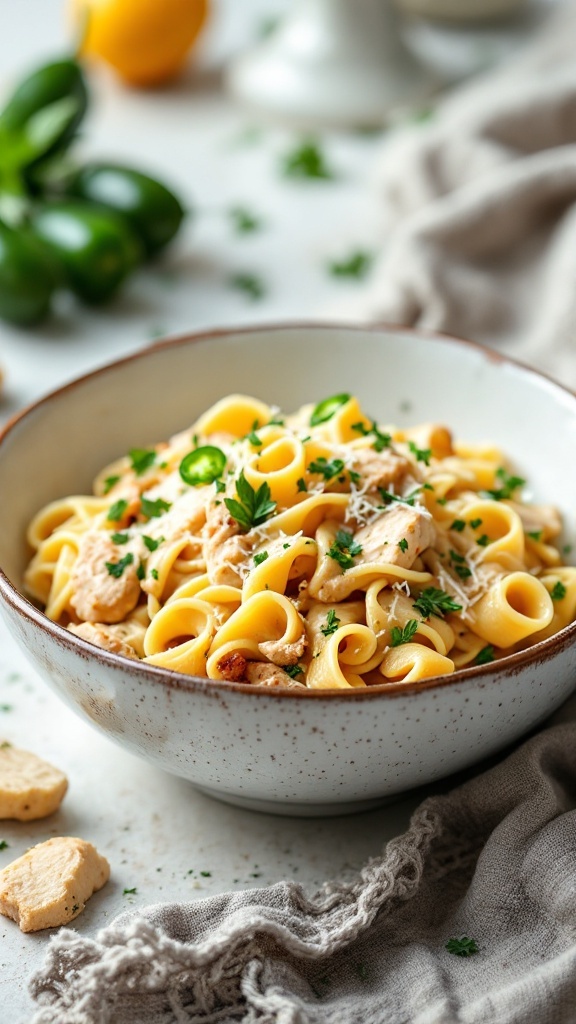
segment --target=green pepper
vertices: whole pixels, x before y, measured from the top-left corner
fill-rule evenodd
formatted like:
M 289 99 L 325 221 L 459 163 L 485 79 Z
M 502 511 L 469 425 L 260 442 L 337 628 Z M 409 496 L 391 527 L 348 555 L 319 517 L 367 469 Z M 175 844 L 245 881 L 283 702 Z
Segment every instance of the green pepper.
M 322 424 L 332 418 L 338 409 L 349 401 L 351 396 L 346 393 L 340 393 L 324 400 L 317 404 L 312 412 L 310 420 L 310 426 L 316 426 Z
M 85 302 L 96 303 L 103 302 L 110 298 L 141 259 L 142 253 L 140 243 L 125 220 L 113 211 L 99 206 L 78 200 L 52 201 L 38 207 L 31 215 L 30 222 L 32 230 L 50 249 L 61 262 L 68 286 Z
M 182 460 L 179 466 L 179 473 L 184 482 L 192 486 L 203 484 L 212 483 L 221 476 L 226 465 L 226 455 L 220 448 L 209 445 L 196 448 L 188 453 Z
M 76 132 L 88 106 L 88 93 L 83 73 L 78 63 L 70 58 L 42 66 L 21 81 L 0 114 L 0 125 L 12 133 L 25 133 L 31 130 L 33 136 L 40 134 L 48 140 L 43 152 L 35 154 L 35 159 L 43 159 L 66 146 Z M 52 108 L 51 124 L 39 124 L 39 118 L 45 114 L 50 115 L 48 108 Z
M 176 234 L 184 218 L 184 210 L 178 198 L 160 182 L 136 170 L 124 166 L 99 163 L 90 163 L 79 169 L 67 188 L 69 194 L 112 208 L 123 215 L 140 238 L 148 256 L 152 256 L 164 247 Z
M 51 255 L 39 241 L 22 230 L 17 231 L 0 222 L 0 317 L 15 324 L 26 326 L 39 322 L 49 312 L 52 295 L 58 283 L 58 269 Z

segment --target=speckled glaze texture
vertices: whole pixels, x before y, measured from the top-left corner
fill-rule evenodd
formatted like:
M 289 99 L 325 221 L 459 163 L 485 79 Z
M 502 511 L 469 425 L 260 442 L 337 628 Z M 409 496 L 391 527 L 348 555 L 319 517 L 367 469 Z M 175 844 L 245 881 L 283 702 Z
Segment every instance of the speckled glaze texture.
M 171 340 L 72 384 L 34 406 L 6 428 L 0 443 L 0 493 L 15 495 L 11 515 L 5 515 L 0 543 L 0 598 L 12 632 L 42 676 L 72 708 L 123 747 L 223 799 L 257 809 L 296 814 L 338 813 L 357 809 L 464 768 L 497 752 L 545 719 L 574 689 L 576 674 L 576 627 L 572 625 L 551 639 L 501 661 L 407 687 L 397 684 L 352 691 L 271 691 L 240 684 L 216 683 L 180 675 L 103 652 L 53 624 L 21 595 L 20 582 L 27 555 L 23 534 L 28 520 L 46 500 L 87 489 L 98 468 L 130 447 L 153 442 L 191 423 L 204 407 L 231 390 L 248 391 L 288 409 L 346 388 L 359 394 L 364 406 L 382 422 L 445 421 L 465 439 L 497 441 L 533 486 L 535 499 L 556 501 L 567 519 L 567 540 L 576 503 L 576 483 L 565 479 L 560 462 L 576 444 L 576 398 L 539 375 L 465 343 L 395 328 L 362 329 L 324 326 L 288 325 Z M 147 392 L 158 394 L 159 381 L 166 381 L 166 402 L 146 405 Z M 143 399 L 144 408 L 126 409 L 127 385 Z M 83 429 L 69 430 L 80 414 Z M 563 437 L 562 453 L 553 441 Z

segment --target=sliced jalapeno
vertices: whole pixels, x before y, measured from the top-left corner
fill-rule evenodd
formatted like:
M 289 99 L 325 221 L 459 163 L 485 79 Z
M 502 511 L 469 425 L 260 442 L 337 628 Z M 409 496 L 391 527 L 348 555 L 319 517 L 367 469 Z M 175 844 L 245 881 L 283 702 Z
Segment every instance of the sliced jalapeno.
M 317 426 L 329 420 L 335 414 L 339 407 L 347 403 L 351 397 L 349 393 L 342 393 L 330 397 L 317 404 L 312 413 L 310 421 L 310 426 Z
M 221 477 L 227 461 L 225 453 L 218 447 L 208 445 L 199 447 L 188 453 L 182 460 L 179 467 L 180 475 L 184 482 L 192 486 L 211 483 Z

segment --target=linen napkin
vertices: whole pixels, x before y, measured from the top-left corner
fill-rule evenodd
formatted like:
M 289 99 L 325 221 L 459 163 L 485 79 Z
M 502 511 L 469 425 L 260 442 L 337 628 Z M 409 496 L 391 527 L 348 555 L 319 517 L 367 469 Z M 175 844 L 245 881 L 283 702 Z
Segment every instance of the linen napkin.
M 440 104 L 430 121 L 395 131 L 383 148 L 376 176 L 383 212 L 383 249 L 369 284 L 338 313 L 344 319 L 393 322 L 439 330 L 495 347 L 556 377 L 571 386 L 576 386 L 576 59 L 576 2 L 562 4 L 533 43 L 504 66 L 458 90 Z
M 408 832 L 388 843 L 382 855 L 369 862 L 352 884 L 329 883 L 318 893 L 308 896 L 297 883 L 283 882 L 261 890 L 225 894 L 193 903 L 156 905 L 137 916 L 125 914 L 90 940 L 67 928 L 52 939 L 46 966 L 32 981 L 32 992 L 41 1007 L 32 1024 L 390 1024 L 572 1024 L 576 1018 L 576 716 L 535 736 L 497 766 L 446 795 L 429 798 L 414 813 Z M 470 955 L 461 957 L 445 948 L 451 939 L 459 940 Z

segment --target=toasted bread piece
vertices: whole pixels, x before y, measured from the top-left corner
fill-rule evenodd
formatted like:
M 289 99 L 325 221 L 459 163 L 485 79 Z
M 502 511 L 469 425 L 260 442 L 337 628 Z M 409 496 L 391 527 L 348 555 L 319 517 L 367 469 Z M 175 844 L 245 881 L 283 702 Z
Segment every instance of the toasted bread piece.
M 0 914 L 15 920 L 24 933 L 67 924 L 80 914 L 91 895 L 105 884 L 111 874 L 107 860 L 98 853 L 93 845 L 79 838 L 59 837 L 50 839 L 29 849 L 25 854 L 0 871 Z
M 30 752 L 19 749 L 4 741 L 0 743 L 0 819 L 14 819 L 25 821 L 43 818 L 53 813 L 59 807 L 68 787 L 67 777 L 59 770 Z

